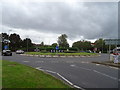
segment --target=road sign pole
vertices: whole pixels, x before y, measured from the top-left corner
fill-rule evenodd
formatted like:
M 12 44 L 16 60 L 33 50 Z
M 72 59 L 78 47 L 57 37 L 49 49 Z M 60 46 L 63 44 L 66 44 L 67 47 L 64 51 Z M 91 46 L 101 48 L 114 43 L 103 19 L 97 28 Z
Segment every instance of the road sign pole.
M 110 55 L 111 45 L 109 45 L 109 61 L 110 59 Z

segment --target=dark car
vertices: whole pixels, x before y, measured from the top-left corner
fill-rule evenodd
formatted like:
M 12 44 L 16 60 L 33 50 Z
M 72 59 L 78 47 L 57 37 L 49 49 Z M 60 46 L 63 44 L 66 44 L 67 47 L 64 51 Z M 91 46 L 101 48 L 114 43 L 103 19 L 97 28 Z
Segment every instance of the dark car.
M 12 56 L 12 54 L 11 50 L 3 50 L 2 53 L 3 56 Z

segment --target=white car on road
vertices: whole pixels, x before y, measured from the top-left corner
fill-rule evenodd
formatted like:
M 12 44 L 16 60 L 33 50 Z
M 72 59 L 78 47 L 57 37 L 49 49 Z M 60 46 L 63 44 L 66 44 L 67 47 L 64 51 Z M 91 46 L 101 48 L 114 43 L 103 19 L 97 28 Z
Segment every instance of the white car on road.
M 24 54 L 24 51 L 22 50 L 18 50 L 17 49 L 16 54 Z

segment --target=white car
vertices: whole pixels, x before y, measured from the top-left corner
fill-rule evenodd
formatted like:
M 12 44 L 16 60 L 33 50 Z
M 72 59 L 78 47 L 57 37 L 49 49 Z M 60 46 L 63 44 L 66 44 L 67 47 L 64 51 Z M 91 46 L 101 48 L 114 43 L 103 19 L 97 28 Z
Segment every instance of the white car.
M 24 54 L 24 51 L 22 50 L 18 50 L 17 49 L 16 54 Z

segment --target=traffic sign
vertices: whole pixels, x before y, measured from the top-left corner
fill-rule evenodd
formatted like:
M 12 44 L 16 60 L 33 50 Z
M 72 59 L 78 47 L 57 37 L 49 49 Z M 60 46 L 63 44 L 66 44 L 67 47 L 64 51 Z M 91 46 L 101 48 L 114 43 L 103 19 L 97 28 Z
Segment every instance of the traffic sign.
M 8 45 L 5 45 L 4 48 L 5 50 L 8 49 Z
M 60 47 L 56 46 L 56 50 L 60 49 L 58 48 Z
M 108 45 L 120 45 L 120 39 L 105 39 L 105 44 Z

